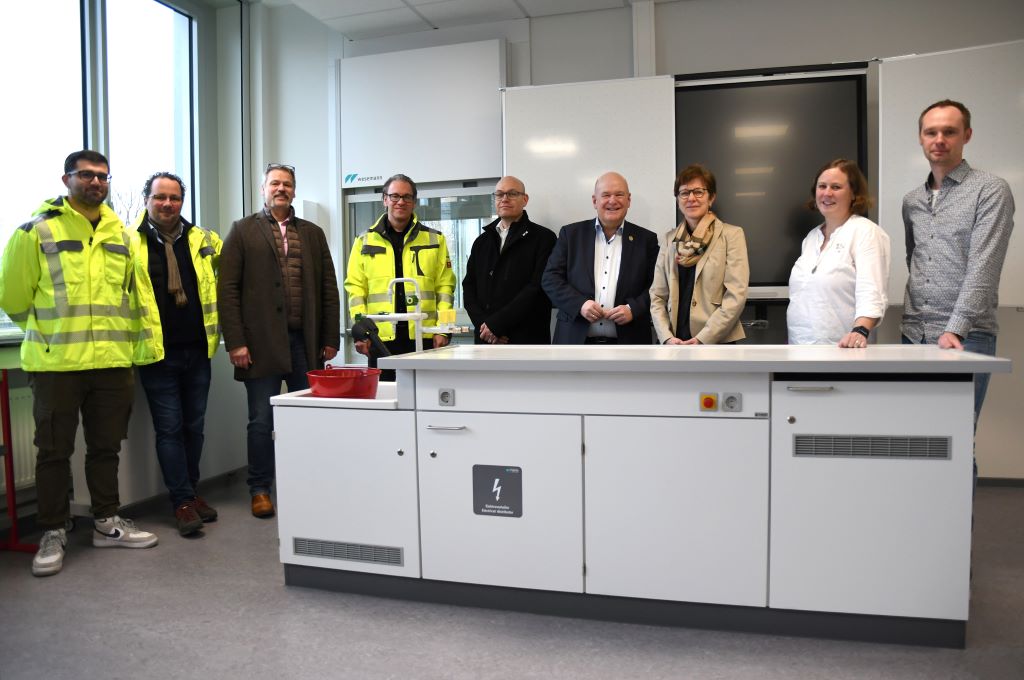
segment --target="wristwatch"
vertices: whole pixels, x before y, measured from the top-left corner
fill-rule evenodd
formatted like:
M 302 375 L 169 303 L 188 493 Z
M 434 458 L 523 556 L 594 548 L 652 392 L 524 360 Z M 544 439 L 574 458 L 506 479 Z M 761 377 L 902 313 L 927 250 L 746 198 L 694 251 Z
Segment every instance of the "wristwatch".
M 869 329 L 863 326 L 854 326 L 851 331 L 862 335 L 866 339 L 868 338 L 870 333 Z

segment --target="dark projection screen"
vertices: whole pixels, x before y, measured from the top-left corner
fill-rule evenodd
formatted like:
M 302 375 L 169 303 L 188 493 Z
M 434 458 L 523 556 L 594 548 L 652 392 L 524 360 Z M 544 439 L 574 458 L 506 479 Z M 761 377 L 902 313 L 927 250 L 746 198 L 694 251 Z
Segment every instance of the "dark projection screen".
M 859 75 L 676 87 L 676 161 L 680 169 L 692 163 L 703 163 L 717 178 L 717 198 L 713 210 L 723 221 L 743 227 L 746 236 L 750 263 L 750 286 L 786 286 L 792 265 L 800 254 L 800 244 L 807 232 L 822 221 L 819 213 L 805 208 L 818 168 L 839 156 L 856 160 L 865 174 L 865 76 Z

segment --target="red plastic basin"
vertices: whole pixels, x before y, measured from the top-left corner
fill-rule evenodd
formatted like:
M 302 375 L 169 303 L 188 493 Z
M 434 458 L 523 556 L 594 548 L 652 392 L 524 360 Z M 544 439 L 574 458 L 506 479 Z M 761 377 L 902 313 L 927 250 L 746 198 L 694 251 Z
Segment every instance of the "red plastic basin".
M 361 367 L 350 367 L 334 368 L 328 367 L 321 370 L 315 370 L 307 372 L 309 382 L 312 395 L 321 397 L 375 399 L 381 369 Z

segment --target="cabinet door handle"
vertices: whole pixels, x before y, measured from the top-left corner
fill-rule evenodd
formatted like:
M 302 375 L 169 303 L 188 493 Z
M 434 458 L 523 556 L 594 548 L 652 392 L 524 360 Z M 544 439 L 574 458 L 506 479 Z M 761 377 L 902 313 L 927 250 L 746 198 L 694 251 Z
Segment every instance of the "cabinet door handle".
M 450 426 L 432 425 L 427 425 L 427 430 L 459 431 L 468 429 L 465 425 Z
M 832 386 L 787 386 L 787 391 L 798 392 L 811 392 L 815 393 L 826 392 L 832 392 L 835 388 Z

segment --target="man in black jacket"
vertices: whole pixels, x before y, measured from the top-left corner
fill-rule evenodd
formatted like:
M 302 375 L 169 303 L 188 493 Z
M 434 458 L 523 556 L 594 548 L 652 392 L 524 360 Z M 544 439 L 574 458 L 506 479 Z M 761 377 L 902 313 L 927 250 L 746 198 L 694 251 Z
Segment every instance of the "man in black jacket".
M 500 179 L 493 194 L 499 219 L 485 226 L 472 247 L 463 284 L 464 305 L 475 327 L 476 344 L 550 344 L 551 303 L 541 288 L 541 277 L 556 239 L 553 232 L 530 221 L 525 209 L 529 199 L 523 182 L 511 175 Z

